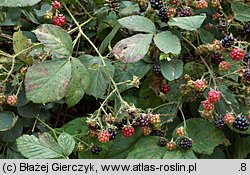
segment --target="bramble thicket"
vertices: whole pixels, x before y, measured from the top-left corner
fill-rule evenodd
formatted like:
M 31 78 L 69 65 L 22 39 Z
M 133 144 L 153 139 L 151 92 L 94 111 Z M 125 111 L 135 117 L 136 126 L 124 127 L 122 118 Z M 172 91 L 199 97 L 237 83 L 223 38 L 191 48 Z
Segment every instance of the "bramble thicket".
M 0 158 L 13 159 L 19 158 L 44 159 L 60 158 L 87 159 L 101 158 L 110 159 L 210 159 L 239 159 L 250 158 L 250 67 L 250 0 L 22 0 L 1 0 L 0 5 L 0 146 Z

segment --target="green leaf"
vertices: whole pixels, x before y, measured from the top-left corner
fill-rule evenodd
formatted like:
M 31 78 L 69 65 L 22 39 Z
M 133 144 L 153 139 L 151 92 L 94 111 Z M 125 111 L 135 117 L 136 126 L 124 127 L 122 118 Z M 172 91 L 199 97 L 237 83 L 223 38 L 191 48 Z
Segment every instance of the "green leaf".
M 23 35 L 21 30 L 19 30 L 13 34 L 13 47 L 15 54 L 19 53 L 28 48 L 31 46 L 31 41 L 30 41 L 25 37 Z M 28 50 L 24 52 L 17 57 L 20 60 L 24 62 L 29 65 L 32 65 L 33 62 L 32 57 L 29 53 L 31 50 Z
M 160 106 L 161 107 L 156 107 L 153 111 L 154 113 L 161 114 L 162 116 L 162 121 L 166 121 L 167 120 L 176 118 L 177 112 L 178 110 L 177 103 L 169 102 L 171 103 L 166 103 Z
M 0 115 L 0 131 L 6 131 L 10 129 L 14 126 L 17 121 L 18 117 L 14 116 L 14 114 L 12 112 L 6 111 L 5 112 L 1 112 Z
M 193 61 L 194 62 L 187 62 L 184 66 L 184 74 L 187 74 L 194 78 L 199 79 L 197 78 L 202 77 L 203 73 L 205 73 L 207 70 L 205 65 L 198 63 L 197 63 Z
M 41 106 L 40 104 L 36 104 L 32 102 L 30 102 L 22 106 L 18 106 L 17 109 L 18 113 L 23 117 L 29 118 L 33 118 L 37 116 L 40 112 Z
M 170 151 L 166 151 L 164 156 L 163 159 L 197 159 L 197 158 L 192 150 L 188 150 L 184 151 L 180 150 L 174 150 Z
M 134 16 L 130 16 L 119 19 L 118 22 L 124 27 L 134 31 L 140 32 L 153 33 L 153 34 L 156 33 L 156 29 L 154 24 L 150 19 L 146 18 L 147 17 L 132 15 Z
M 16 8 L 12 7 L 14 8 L 5 8 L 0 10 L 4 12 L 5 12 L 6 16 L 5 15 L 5 19 L 1 24 L 0 22 L 0 26 L 13 26 L 17 24 L 20 18 L 21 12 L 20 8 Z
M 72 40 L 70 36 L 66 31 L 59 27 L 54 25 L 48 24 L 44 24 L 39 27 L 39 28 L 34 31 L 33 31 L 36 35 L 39 41 L 47 48 L 52 51 L 53 56 L 56 58 L 68 58 L 73 52 L 73 47 Z
M 199 30 L 199 35 L 201 39 L 202 43 L 206 44 L 208 43 L 212 44 L 210 43 L 213 43 L 215 36 L 213 34 L 206 30 L 202 28 Z
M 180 54 L 181 50 L 181 44 L 179 38 L 175 35 L 170 32 L 171 31 L 165 31 L 167 32 L 162 32 L 157 34 L 154 38 L 154 42 L 158 48 L 162 51 L 167 54 L 169 53 L 178 54 L 176 55 Z
M 117 59 L 122 60 L 122 61 L 127 63 L 131 62 L 135 62 L 143 58 L 146 54 L 149 48 L 150 44 L 152 40 L 153 35 L 151 34 L 138 34 L 131 37 L 124 39 L 120 41 L 115 45 L 113 49 L 113 53 Z
M 220 115 L 224 116 L 225 114 L 233 109 L 236 113 L 240 112 L 239 109 L 239 104 L 235 97 L 235 95 L 224 85 L 220 85 L 218 88 L 218 89 L 221 93 L 221 97 L 219 101 L 215 104 L 216 110 Z
M 66 94 L 66 102 L 69 107 L 71 107 L 78 103 L 82 98 L 86 89 L 89 84 L 89 80 L 90 81 L 88 72 L 84 65 L 77 59 L 76 58 L 72 58 L 71 63 L 71 79 L 70 79 Z
M 178 26 L 179 28 L 191 31 L 193 31 L 197 29 L 201 26 L 204 21 L 206 17 L 206 15 L 200 15 L 198 16 L 184 17 L 180 17 L 172 18 L 168 23 L 169 26 Z
M 238 136 L 234 139 L 236 139 L 235 142 L 234 146 L 233 144 L 233 149 L 232 154 L 233 152 L 233 157 L 236 159 L 242 159 L 247 158 L 247 156 L 250 152 L 250 141 L 249 137 L 245 138 L 241 138 Z
M 250 21 L 250 10 L 249 12 L 250 7 L 250 3 L 245 3 L 241 1 L 232 1 L 231 6 L 232 10 L 234 14 L 234 18 L 237 20 L 244 22 Z
M 161 62 L 161 71 L 163 75 L 167 80 L 172 81 L 176 79 L 180 78 L 183 73 L 183 64 L 182 60 L 172 59 L 174 60 L 169 61 L 165 60 Z
M 27 98 L 35 103 L 44 103 L 51 102 L 62 99 L 65 96 L 68 84 L 70 79 L 71 73 L 71 66 L 69 61 L 67 60 L 61 60 L 53 61 L 55 60 L 50 60 L 32 66 L 29 68 L 25 78 L 25 84 L 26 94 Z
M 60 158 L 64 157 L 63 153 L 60 147 L 53 137 L 48 133 L 42 133 L 44 134 L 40 134 L 38 138 L 33 135 L 24 135 L 18 138 L 17 141 L 17 145 L 18 151 L 20 151 L 23 156 L 30 159 L 45 159 Z
M 121 62 L 117 62 L 117 64 L 115 64 L 116 69 L 115 70 L 115 75 L 114 80 L 117 82 L 124 82 L 128 80 L 133 80 L 133 76 L 136 76 L 140 78 L 144 77 L 149 70 L 150 70 L 152 66 L 151 65 L 146 63 L 142 60 L 140 60 L 137 62 L 128 64 Z M 131 85 L 121 85 L 118 87 L 120 91 L 121 92 L 130 88 L 134 86 Z
M 133 148 L 129 153 L 127 157 L 127 159 L 159 159 L 163 158 L 164 155 L 166 151 L 166 147 L 161 147 L 158 145 L 157 144 L 159 138 L 157 137 L 147 136 L 149 137 L 143 137 L 137 141 Z
M 4 142 L 15 142 L 18 137 L 22 135 L 23 129 L 23 124 L 21 120 L 18 120 L 15 125 L 16 126 L 14 126 L 10 129 L 9 130 L 0 132 L 0 140 Z
M 106 37 L 101 44 L 99 49 L 100 53 L 101 53 L 103 54 L 106 48 L 110 43 L 111 41 L 115 36 L 120 28 L 120 25 L 118 24 L 116 24 L 112 30 Z
M 83 134 L 87 133 L 88 129 L 87 125 L 86 124 L 86 118 L 80 117 L 82 118 L 76 118 L 72 120 L 68 123 L 64 125 L 60 128 L 55 129 L 59 132 L 65 132 L 71 135 L 76 135 Z
M 193 141 L 193 145 L 192 150 L 197 153 L 204 154 L 209 154 L 209 155 L 213 153 L 214 148 L 221 144 L 229 145 L 229 142 L 221 130 L 219 130 L 216 128 L 214 126 L 211 122 L 203 120 L 204 119 L 194 118 L 186 121 L 187 127 L 187 131 L 188 135 Z
M 62 133 L 58 138 L 58 143 L 62 150 L 65 156 L 69 156 L 72 152 L 73 151 L 75 146 L 75 142 L 74 138 L 70 135 L 66 133 Z
M 0 8 L 1 6 L 8 7 L 19 7 L 32 6 L 36 4 L 42 0 L 1 0 L 0 4 Z

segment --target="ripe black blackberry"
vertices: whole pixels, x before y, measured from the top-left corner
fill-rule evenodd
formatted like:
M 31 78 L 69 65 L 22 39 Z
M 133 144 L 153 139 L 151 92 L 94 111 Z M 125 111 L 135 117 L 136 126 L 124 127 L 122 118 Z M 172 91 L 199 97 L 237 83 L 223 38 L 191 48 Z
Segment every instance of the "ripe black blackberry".
M 118 132 L 117 131 L 110 128 L 108 128 L 107 131 L 109 132 L 110 136 L 109 140 L 114 140 L 117 135 L 118 135 Z
M 242 32 L 244 33 L 242 34 L 250 34 L 250 21 L 246 22 L 245 22 L 243 26 Z
M 144 11 L 145 13 L 148 7 L 148 5 L 144 6 L 140 6 L 139 4 L 139 12 L 143 13 Z
M 140 118 L 137 119 L 137 123 L 138 122 L 140 127 L 148 126 L 149 124 L 149 119 L 147 115 L 148 114 L 141 114 Z
M 180 18 L 181 17 L 185 17 L 192 16 L 192 9 L 190 8 L 184 8 L 186 9 L 181 9 L 179 13 Z
M 167 139 L 163 137 L 159 137 L 158 144 L 162 147 L 166 146 L 167 142 Z
M 192 146 L 192 140 L 186 137 L 182 138 L 181 138 L 179 142 L 179 146 L 183 149 L 186 150 L 191 148 Z
M 250 81 L 250 69 L 245 69 L 243 73 L 243 76 L 244 80 L 249 81 Z
M 223 54 L 218 53 L 214 53 L 211 57 L 211 62 L 217 64 L 221 62 L 222 60 L 223 62 L 222 55 Z
M 250 52 L 249 52 L 247 53 L 246 53 L 243 59 L 244 62 L 249 63 L 250 63 Z
M 236 119 L 233 124 L 233 127 L 241 131 L 244 131 L 248 129 L 249 127 L 249 122 L 246 116 L 244 115 L 239 116 L 241 117 L 236 118 Z
M 227 23 L 223 22 L 220 22 L 217 26 L 220 31 L 225 31 L 225 30 L 227 27 Z
M 94 155 L 98 155 L 102 150 L 102 148 L 96 145 L 93 145 L 91 148 L 91 153 Z
M 169 20 L 169 18 L 167 16 L 167 11 L 165 7 L 161 8 L 158 12 L 158 15 L 161 21 L 162 22 L 163 22 L 167 23 Z
M 225 126 L 225 122 L 224 122 L 223 118 L 216 118 L 214 121 L 214 126 L 219 129 L 221 129 Z
M 221 41 L 222 45 L 224 48 L 228 48 L 232 46 L 234 44 L 234 40 L 235 40 L 233 36 L 229 35 L 230 36 L 225 36 Z
M 152 136 L 155 136 L 164 137 L 164 132 L 159 130 L 153 130 L 151 133 Z
M 160 64 L 154 64 L 153 69 L 154 72 L 158 74 L 161 73 L 161 69 Z
M 159 10 L 163 7 L 163 3 L 162 0 L 150 0 L 151 7 L 154 9 Z
M 127 123 L 128 122 L 124 119 L 120 120 L 122 121 L 117 121 L 115 124 L 116 127 L 120 130 L 124 129 L 123 128 Z

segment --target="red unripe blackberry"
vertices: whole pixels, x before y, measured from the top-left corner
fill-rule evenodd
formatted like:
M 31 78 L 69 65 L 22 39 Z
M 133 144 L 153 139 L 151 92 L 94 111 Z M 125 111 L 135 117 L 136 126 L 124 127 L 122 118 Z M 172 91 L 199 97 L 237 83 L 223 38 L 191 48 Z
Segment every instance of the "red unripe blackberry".
M 14 106 L 17 102 L 17 96 L 15 95 L 11 95 L 7 97 L 7 102 L 10 106 Z
M 191 148 L 192 146 L 192 140 L 186 137 L 182 138 L 181 138 L 179 142 L 179 145 L 182 149 L 187 150 Z
M 179 136 L 184 136 L 185 134 L 184 128 L 182 127 L 178 127 L 180 128 L 176 128 L 175 132 L 176 130 L 176 135 Z
M 52 4 L 53 9 L 57 10 L 55 9 L 60 9 L 61 5 L 60 2 L 59 2 L 56 0 L 54 0 L 52 3 Z
M 244 50 L 243 50 L 239 48 L 233 48 L 230 53 L 230 56 L 232 60 L 238 61 L 243 59 L 245 55 L 245 54 Z
M 171 87 L 167 84 L 163 84 L 161 88 L 161 92 L 164 94 L 167 94 L 171 89 Z
M 199 0 L 197 1 L 196 2 L 196 8 L 200 9 L 204 9 L 208 7 L 208 2 L 207 4 L 206 0 Z
M 109 141 L 110 137 L 110 136 L 109 132 L 105 130 L 106 131 L 101 131 L 98 135 L 98 139 L 101 143 L 105 143 Z
M 130 126 L 126 126 L 128 127 L 123 128 L 122 133 L 123 136 L 127 138 L 128 137 L 132 137 L 134 135 L 135 131 L 136 130 L 132 127 Z
M 66 24 L 66 20 L 65 16 L 61 15 L 63 14 L 58 14 L 57 16 L 53 18 L 52 22 L 56 25 L 58 26 L 62 26 Z
M 160 115 L 156 114 L 148 114 L 149 122 L 152 124 L 160 124 L 161 122 Z
M 229 62 L 225 61 L 223 61 L 219 63 L 219 70 L 224 71 L 228 71 L 232 66 Z
M 215 90 L 210 90 L 208 93 L 208 99 L 211 103 L 215 103 L 219 101 L 221 96 L 220 94 L 221 93 Z
M 147 136 L 150 135 L 151 131 L 152 133 L 152 128 L 151 130 L 150 126 L 145 126 L 140 128 L 143 134 L 143 135 Z
M 197 91 L 201 91 L 201 92 L 205 90 L 207 87 L 207 85 L 205 81 L 201 80 L 197 80 L 195 83 L 195 88 Z
M 234 123 L 235 119 L 236 119 L 231 113 L 227 113 L 223 118 L 223 119 L 225 123 L 230 125 L 230 124 Z
M 176 149 L 176 143 L 172 141 L 171 141 L 166 144 L 166 148 L 171 151 L 172 150 Z
M 214 109 L 215 108 L 214 103 L 212 103 L 208 100 L 204 100 L 203 102 L 202 100 L 202 105 L 205 111 L 210 111 Z

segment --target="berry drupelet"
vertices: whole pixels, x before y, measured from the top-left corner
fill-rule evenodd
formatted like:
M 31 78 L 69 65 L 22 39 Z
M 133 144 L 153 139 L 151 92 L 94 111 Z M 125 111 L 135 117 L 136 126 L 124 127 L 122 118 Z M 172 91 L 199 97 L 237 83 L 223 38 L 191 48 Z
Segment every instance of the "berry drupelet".
M 236 118 L 236 119 L 233 124 L 233 127 L 241 131 L 244 131 L 248 129 L 249 127 L 249 122 L 246 116 L 244 115 L 239 116 L 241 117 Z
M 229 35 L 231 36 L 225 36 L 221 41 L 222 45 L 224 48 L 228 48 L 232 46 L 233 45 L 235 40 L 233 36 Z
M 179 142 L 179 145 L 182 149 L 187 150 L 191 148 L 192 146 L 192 140 L 186 137 L 182 138 L 181 138 Z

